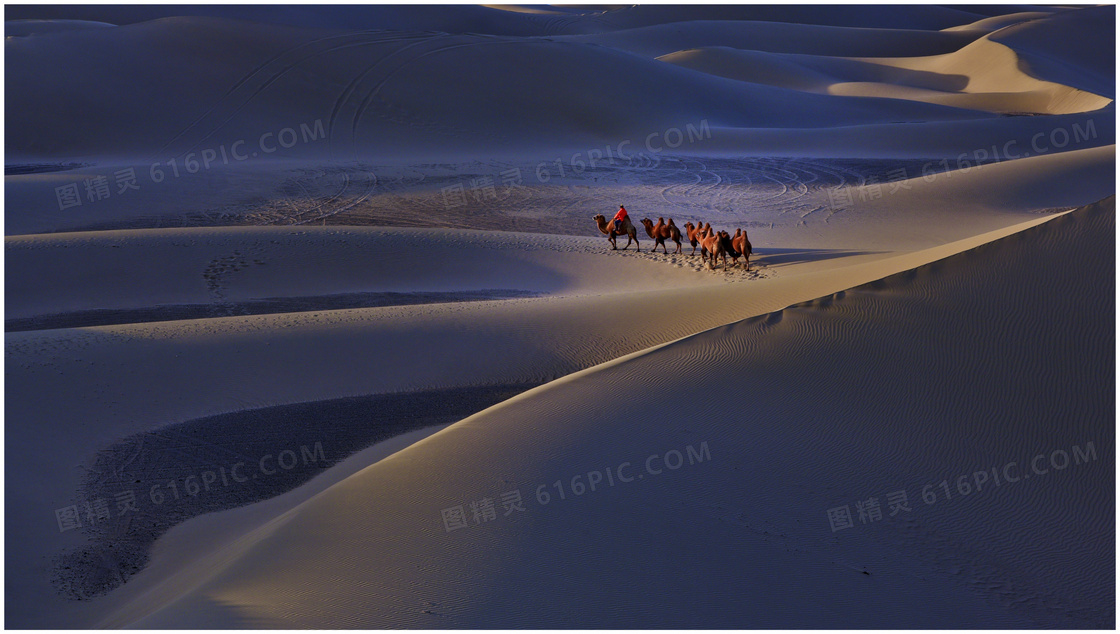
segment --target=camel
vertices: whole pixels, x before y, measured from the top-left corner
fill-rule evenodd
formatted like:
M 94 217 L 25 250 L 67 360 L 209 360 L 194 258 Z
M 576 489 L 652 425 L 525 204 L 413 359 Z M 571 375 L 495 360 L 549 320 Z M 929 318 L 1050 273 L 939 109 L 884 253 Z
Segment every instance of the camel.
M 747 236 L 747 232 L 741 229 L 737 229 L 735 236 L 732 237 L 732 242 L 733 248 L 741 254 L 745 259 L 745 268 L 749 271 L 749 260 L 750 256 L 753 252 L 753 248 Z M 737 257 L 733 256 L 733 262 L 737 260 Z
M 699 229 L 701 256 L 702 254 L 702 260 L 707 258 L 710 254 L 708 250 L 704 245 L 703 238 L 714 234 L 709 223 L 704 223 Z
M 724 243 L 723 236 L 712 231 L 710 225 L 707 225 L 700 237 L 700 241 L 702 258 L 706 260 L 710 269 L 714 270 L 716 258 L 722 256 L 726 264 L 726 255 L 724 252 Z
M 613 249 L 617 250 L 616 235 L 625 235 L 629 238 L 627 244 L 623 249 L 628 248 L 632 241 L 636 246 L 636 250 L 640 253 L 640 245 L 638 241 L 636 228 L 633 225 L 628 216 L 623 220 L 620 230 L 615 230 L 602 214 L 592 217 L 601 233 L 607 235 Z
M 700 233 L 703 229 L 703 227 L 697 226 L 692 226 L 692 223 L 688 222 L 684 224 L 684 233 L 689 235 L 689 242 L 692 246 L 692 255 L 697 255 L 697 246 L 700 242 Z
M 723 261 L 724 267 L 727 267 L 727 258 L 730 254 L 734 265 L 741 254 L 738 249 L 734 246 L 731 235 L 726 231 L 719 231 L 717 235 L 719 239 L 719 247 Z
M 675 253 L 681 253 L 681 231 L 673 224 L 673 220 L 670 217 L 669 224 L 666 225 L 663 218 L 659 218 L 658 222 L 655 226 L 650 219 L 646 218 L 641 220 L 641 222 L 650 238 L 655 240 L 654 253 L 657 245 L 661 245 L 667 255 L 666 239 L 672 239 L 677 245 Z

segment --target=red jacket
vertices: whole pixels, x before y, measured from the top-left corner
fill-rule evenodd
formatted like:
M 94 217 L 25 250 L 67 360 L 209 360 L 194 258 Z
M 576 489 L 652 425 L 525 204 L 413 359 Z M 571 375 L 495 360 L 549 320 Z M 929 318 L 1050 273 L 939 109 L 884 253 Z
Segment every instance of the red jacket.
M 624 207 L 620 207 L 619 211 L 616 214 L 612 221 L 623 221 L 627 218 L 628 214 Z

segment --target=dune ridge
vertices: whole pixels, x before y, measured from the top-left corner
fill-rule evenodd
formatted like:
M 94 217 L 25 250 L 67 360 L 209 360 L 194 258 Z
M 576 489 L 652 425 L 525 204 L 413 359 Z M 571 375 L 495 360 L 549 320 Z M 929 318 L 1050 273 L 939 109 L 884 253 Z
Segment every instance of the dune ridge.
M 925 605 L 918 619 L 943 626 L 983 615 L 1007 626 L 1082 626 L 1107 623 L 1115 616 L 1100 590 L 1112 575 L 1110 558 L 1075 546 L 1110 525 L 1113 509 L 1102 485 L 1112 472 L 1111 394 L 1108 351 L 1113 311 L 1111 293 L 1073 292 L 1111 284 L 1111 276 L 1096 264 L 1112 252 L 1113 202 L 1109 200 L 947 259 L 804 305 L 717 329 L 556 382 L 474 416 L 363 471 L 307 501 L 196 591 L 133 625 L 157 627 L 218 601 L 232 624 L 257 625 L 331 622 L 337 626 L 520 624 L 510 584 L 550 592 L 561 600 L 544 608 L 551 622 L 581 625 L 584 619 L 559 607 L 577 599 L 613 624 L 694 623 L 664 600 L 668 593 L 684 593 L 704 608 L 706 623 L 819 623 L 799 609 L 798 592 L 843 609 L 852 627 L 887 622 L 890 610 Z M 583 464 L 589 469 L 703 441 L 710 443 L 711 461 L 632 488 L 610 488 L 554 509 L 535 506 L 523 516 L 456 534 L 443 532 L 437 511 L 457 500 L 442 492 L 426 503 L 389 507 L 367 496 L 389 479 L 414 501 L 442 480 L 433 471 L 456 473 L 465 499 L 485 494 L 496 476 L 512 487 L 550 482 L 558 464 Z M 945 469 L 989 468 L 992 461 L 1031 457 L 1031 451 L 1085 450 L 1089 441 L 1099 453 L 1072 471 L 979 497 L 922 508 L 896 521 L 855 527 L 831 540 L 824 511 L 846 497 L 943 478 Z M 629 414 L 644 422 L 641 435 L 610 423 L 618 414 L 608 395 L 636 384 L 680 395 L 705 389 L 749 406 L 746 420 L 715 415 L 727 405 L 687 400 L 636 406 Z M 589 557 L 598 575 L 608 570 L 640 580 L 643 600 L 609 608 L 612 593 L 558 580 L 586 580 Z M 667 569 L 689 562 L 688 581 L 662 584 L 647 576 L 629 576 L 640 564 L 624 555 L 636 536 Z M 951 579 L 952 610 L 929 610 L 927 583 L 900 570 L 899 554 L 918 559 L 925 575 Z M 1077 550 L 1077 565 L 1068 565 L 1069 550 L 1055 558 L 1021 550 L 1015 537 L 1064 543 Z M 371 559 L 340 546 L 386 535 L 412 535 Z M 343 570 L 358 583 L 325 596 L 309 590 L 324 570 Z M 874 386 L 875 400 L 835 377 L 853 355 L 863 361 L 862 386 Z M 700 543 L 726 551 L 726 558 L 692 558 L 696 545 L 665 540 L 681 531 L 710 536 Z M 990 396 L 961 388 L 978 375 L 1011 406 L 999 413 L 977 406 Z M 1080 410 L 1068 411 L 1069 402 L 1030 399 L 1044 384 L 1046 392 L 1077 386 Z M 483 460 L 499 437 L 519 447 L 518 458 L 499 465 Z M 910 333 L 905 346 L 867 347 L 886 327 Z M 770 558 L 785 550 L 786 566 L 750 569 L 741 550 Z M 960 327 L 1000 333 L 956 345 Z M 596 536 L 580 550 L 568 550 L 572 534 Z M 412 564 L 448 550 L 439 569 Z M 703 414 L 681 429 L 678 416 L 698 406 Z M 938 377 L 928 391 L 913 392 L 916 377 Z M 814 466 L 790 482 L 788 462 Z M 1055 509 L 1024 525 L 1025 509 Z M 463 551 L 491 554 L 482 570 Z M 777 501 L 797 491 L 802 501 L 793 509 Z M 860 609 L 851 592 L 874 602 L 876 610 Z M 1060 519 L 1071 512 L 1082 518 L 1073 531 Z M 1024 574 L 1008 585 L 1007 564 Z M 575 407 L 583 412 L 577 424 L 563 414 Z M 841 430 L 823 423 L 838 417 L 848 422 Z M 1049 299 L 1059 296 L 1078 303 L 1072 307 Z M 971 369 L 967 376 L 951 370 L 963 363 Z M 425 603 L 451 595 L 462 601 Z M 996 359 L 1015 354 L 1012 367 Z M 980 541 L 988 555 L 975 560 Z M 384 578 L 410 580 L 390 587 Z M 776 391 L 787 398 L 757 398 Z M 1026 610 L 1007 611 L 1026 600 Z
M 1115 7 L 995 6 L 108 6 L 6 6 L 5 325 L 6 434 L 5 611 L 9 627 L 269 628 L 1106 628 L 1114 625 Z M 640 249 L 613 250 L 591 217 L 625 206 L 637 223 L 701 224 L 750 237 L 750 268 L 703 261 L 686 240 L 681 254 L 659 252 L 639 227 Z

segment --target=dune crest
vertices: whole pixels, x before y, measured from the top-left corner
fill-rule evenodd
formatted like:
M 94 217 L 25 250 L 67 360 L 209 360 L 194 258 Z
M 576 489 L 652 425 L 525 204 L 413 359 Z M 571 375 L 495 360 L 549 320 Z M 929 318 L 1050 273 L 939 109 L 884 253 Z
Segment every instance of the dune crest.
M 543 609 L 550 621 L 578 627 L 606 614 L 619 626 L 692 623 L 668 596 L 684 593 L 692 610 L 702 605 L 711 623 L 824 624 L 801 606 L 809 599 L 844 611 L 849 625 L 874 627 L 908 612 L 911 620 L 941 627 L 982 618 L 1011 627 L 1106 625 L 1111 617 L 1100 600 L 1112 574 L 1111 560 L 1098 551 L 1078 549 L 1074 560 L 1020 549 L 1019 542 L 1078 544 L 1108 527 L 1115 512 L 1106 493 L 1112 473 L 1111 399 L 1110 346 L 1113 311 L 1111 295 L 1093 290 L 1111 283 L 1111 272 L 1098 265 L 1113 253 L 1114 204 L 1111 199 L 945 260 L 789 309 L 707 332 L 564 379 L 476 415 L 339 483 L 285 515 L 199 588 L 132 626 L 164 627 L 217 602 L 228 617 L 206 622 L 259 626 L 326 623 L 339 627 L 520 625 L 541 617 L 514 609 L 513 585 L 558 598 Z M 1078 454 L 1080 463 L 1037 467 L 1037 481 L 1009 483 L 966 500 L 935 495 L 935 506 L 921 503 L 920 488 L 967 469 L 967 475 L 1033 457 Z M 638 383 L 679 395 L 707 389 L 751 410 L 742 420 L 714 415 L 726 402 L 698 405 L 706 415 L 681 428 L 676 415 L 698 404 L 684 401 L 637 406 L 640 429 L 617 425 L 617 411 L 603 395 Z M 683 458 L 672 471 L 649 466 L 648 479 L 542 503 L 530 495 L 555 480 L 652 456 L 671 461 Z M 496 478 L 525 495 L 526 512 L 453 533 L 443 530 L 439 510 L 490 493 Z M 830 533 L 825 511 L 848 499 L 905 488 L 911 493 L 911 513 Z M 645 553 L 642 561 L 663 567 L 688 566 L 688 582 L 665 583 L 638 573 L 633 548 Z M 587 576 L 593 573 L 641 585 L 621 606 Z M 1071 390 L 1086 395 L 1073 418 L 1063 404 L 1030 397 L 1040 391 Z M 355 550 L 339 545 L 378 542 L 376 535 L 403 535 L 392 547 Z M 324 593 L 325 576 L 343 570 L 354 585 Z M 371 493 L 391 486 L 412 503 L 392 506 Z M 857 383 L 836 381 L 855 357 L 865 370 Z M 930 609 L 931 578 L 948 580 L 933 593 L 953 607 Z M 484 459 L 499 447 L 517 447 L 501 465 Z M 573 474 L 556 470 L 566 456 L 578 456 Z M 697 357 L 710 359 L 709 369 L 680 370 Z M 453 474 L 461 493 L 448 495 L 440 483 Z M 676 539 L 688 533 L 725 536 L 721 541 Z M 747 562 L 778 557 L 785 565 L 758 568 Z M 1032 509 L 1061 508 L 1024 525 Z M 962 328 L 991 333 L 966 341 L 958 337 Z M 902 565 L 917 565 L 923 574 L 899 576 Z M 562 610 L 574 600 L 589 608 L 587 613 Z M 1010 581 L 1007 565 L 1030 571 Z M 896 341 L 907 345 L 880 346 L 885 331 Z M 866 576 L 896 580 L 867 586 Z M 570 535 L 587 533 L 576 550 Z M 851 603 L 853 590 L 867 603 Z

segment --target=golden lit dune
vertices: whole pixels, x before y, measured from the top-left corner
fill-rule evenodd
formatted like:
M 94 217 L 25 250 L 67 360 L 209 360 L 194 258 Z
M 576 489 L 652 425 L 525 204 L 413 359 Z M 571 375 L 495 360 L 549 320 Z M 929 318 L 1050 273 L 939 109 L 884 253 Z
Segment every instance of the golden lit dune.
M 808 92 L 853 97 L 892 98 L 997 113 L 1024 114 L 1068 114 L 1097 110 L 1111 104 L 1111 98 L 1032 76 L 1023 70 L 1025 63 L 1014 50 L 985 36 L 956 51 L 937 55 L 899 58 L 883 57 L 836 57 L 766 53 L 722 47 L 685 50 L 661 56 L 662 61 L 705 73 L 740 81 L 764 84 Z
M 562 626 L 688 626 L 698 606 L 717 624 L 877 627 L 902 619 L 921 624 L 993 623 L 1005 627 L 1097 627 L 1109 625 L 1110 541 L 1097 539 L 1112 525 L 1112 380 L 1106 369 L 1112 348 L 1112 320 L 1111 271 L 1100 265 L 1114 254 L 1114 200 L 1110 199 L 927 265 L 776 312 L 716 328 L 554 381 L 468 418 L 333 485 L 284 513 L 261 514 L 257 525 L 225 543 L 205 566 L 190 566 L 129 604 L 101 626 L 166 627 L 521 627 L 543 618 Z M 901 489 L 909 492 L 907 511 L 836 531 L 825 518 L 828 509 Z M 512 490 L 520 491 L 523 510 L 446 531 L 440 510 Z M 526 596 L 551 597 L 531 611 L 519 609 Z M 954 475 L 950 494 L 935 484 Z M 630 398 L 643 390 L 662 398 Z
M 957 92 L 967 96 L 955 96 L 947 102 L 921 94 L 906 93 L 910 99 L 968 107 L 996 112 L 1045 114 L 1064 114 L 1097 110 L 1112 102 L 1109 98 L 1060 84 L 1036 78 L 1023 71 L 1022 59 L 1011 48 L 993 41 L 990 36 L 986 36 L 954 53 L 927 57 L 862 59 L 863 62 L 924 73 L 932 73 L 963 82 Z M 855 96 L 897 96 L 866 85 L 841 83 L 830 87 L 829 93 Z
M 773 5 L 769 6 L 8 5 L 5 47 L 5 626 L 33 628 L 1106 628 L 1115 626 L 1115 7 Z M 639 228 L 640 249 L 611 250 L 605 221 L 624 203 L 635 227 L 711 225 L 733 263 L 715 262 L 686 241 L 661 253 Z M 910 505 L 903 513 L 888 497 L 905 487 Z

